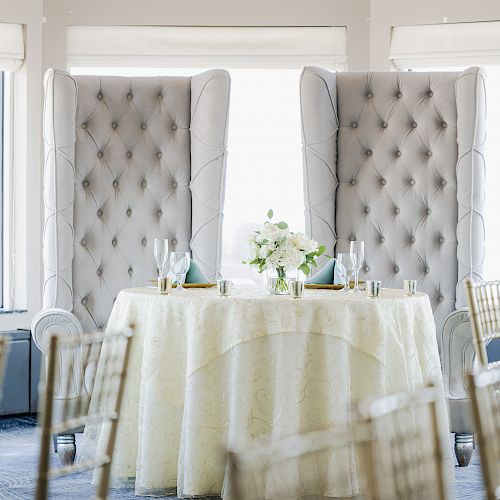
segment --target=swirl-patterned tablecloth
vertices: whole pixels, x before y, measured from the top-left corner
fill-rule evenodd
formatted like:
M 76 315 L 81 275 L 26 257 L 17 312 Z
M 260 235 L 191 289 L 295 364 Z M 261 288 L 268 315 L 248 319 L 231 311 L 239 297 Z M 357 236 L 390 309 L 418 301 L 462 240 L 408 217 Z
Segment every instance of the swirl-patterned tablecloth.
M 239 441 L 265 435 L 280 437 L 347 423 L 352 404 L 365 397 L 413 389 L 431 380 L 440 385 L 442 380 L 433 316 L 428 296 L 420 293 L 412 297 L 404 296 L 401 290 L 383 289 L 379 298 L 370 300 L 363 294 L 349 294 L 328 290 L 307 290 L 303 299 L 295 300 L 285 296 L 271 296 L 256 288 L 234 287 L 232 298 L 219 298 L 216 289 L 192 289 L 166 296 L 146 287 L 120 291 L 107 326 L 113 331 L 132 323 L 136 326 L 112 470 L 114 480 L 134 480 L 137 495 L 161 495 L 176 492 L 179 497 L 213 495 L 226 491 L 224 450 L 234 439 Z M 337 460 L 328 485 L 322 485 L 322 495 L 349 498 L 357 493 L 354 465 L 346 455 L 344 462 Z M 99 442 L 99 432 L 87 428 L 83 443 Z

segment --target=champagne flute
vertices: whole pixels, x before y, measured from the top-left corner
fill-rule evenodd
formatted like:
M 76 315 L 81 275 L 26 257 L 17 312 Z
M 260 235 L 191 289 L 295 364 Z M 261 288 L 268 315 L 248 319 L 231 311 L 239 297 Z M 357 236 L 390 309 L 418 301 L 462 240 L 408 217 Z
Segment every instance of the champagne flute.
M 170 256 L 170 269 L 176 275 L 177 289 L 179 291 L 183 291 L 184 289 L 182 285 L 184 281 L 190 266 L 190 256 L 189 252 L 172 252 Z
M 155 238 L 154 243 L 154 255 L 156 262 L 159 277 L 161 278 L 165 277 L 165 270 L 168 260 L 168 239 Z
M 351 241 L 350 246 L 350 256 L 353 269 L 354 270 L 355 284 L 353 291 L 358 294 L 361 291 L 359 287 L 359 271 L 361 268 L 364 261 L 364 241 Z
M 350 278 L 353 274 L 353 270 L 350 255 L 349 253 L 337 253 L 337 259 L 336 263 L 338 267 L 338 271 L 340 276 L 345 282 L 345 286 L 343 290 L 346 293 L 350 293 L 350 288 L 349 284 Z

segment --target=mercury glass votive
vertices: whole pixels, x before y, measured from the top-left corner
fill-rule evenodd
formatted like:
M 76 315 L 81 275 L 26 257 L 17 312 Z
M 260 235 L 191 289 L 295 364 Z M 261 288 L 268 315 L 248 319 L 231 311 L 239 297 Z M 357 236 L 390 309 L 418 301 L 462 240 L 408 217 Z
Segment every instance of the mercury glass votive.
M 304 281 L 300 280 L 289 280 L 289 293 L 291 297 L 291 298 L 296 299 L 302 298 L 304 293 Z
M 172 290 L 172 282 L 171 277 L 158 277 L 157 284 L 158 292 L 161 294 L 170 294 Z
M 415 295 L 417 291 L 417 280 L 404 280 L 403 283 L 403 290 L 405 295 Z
M 217 280 L 217 285 L 219 296 L 223 297 L 227 297 L 231 296 L 232 288 L 232 282 L 233 281 L 229 280 L 219 279 L 221 280 Z
M 380 294 L 381 285 L 381 281 L 379 280 L 367 280 L 365 284 L 365 288 L 367 296 L 370 298 L 375 298 L 379 296 Z

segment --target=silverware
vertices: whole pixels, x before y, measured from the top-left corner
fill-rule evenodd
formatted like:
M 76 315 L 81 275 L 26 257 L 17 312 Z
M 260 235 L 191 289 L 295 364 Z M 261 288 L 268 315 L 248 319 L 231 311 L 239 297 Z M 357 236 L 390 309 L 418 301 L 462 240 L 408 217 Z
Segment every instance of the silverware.
M 158 292 L 161 294 L 170 294 L 172 290 L 172 281 L 170 277 L 158 277 L 157 284 Z
M 403 283 L 403 290 L 405 295 L 415 295 L 417 291 L 417 280 L 404 280 Z
M 233 281 L 229 280 L 219 279 L 221 280 L 217 280 L 217 285 L 219 296 L 223 297 L 227 297 L 231 296 L 232 286 L 232 282 Z
M 365 288 L 367 296 L 371 298 L 375 298 L 379 296 L 380 294 L 381 285 L 381 281 L 379 280 L 367 280 L 365 284 Z
M 291 298 L 295 299 L 302 298 L 304 293 L 304 281 L 298 280 L 289 280 L 289 290 Z

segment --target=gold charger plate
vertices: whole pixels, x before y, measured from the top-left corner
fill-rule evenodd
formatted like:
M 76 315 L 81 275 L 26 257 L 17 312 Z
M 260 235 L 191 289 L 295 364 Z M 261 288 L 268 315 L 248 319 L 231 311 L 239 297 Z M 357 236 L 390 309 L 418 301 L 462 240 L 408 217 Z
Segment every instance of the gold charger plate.
M 338 290 L 342 290 L 344 287 L 344 285 L 336 284 L 307 284 L 306 282 L 305 287 L 307 289 L 323 289 Z M 354 288 L 354 281 L 350 281 L 349 286 L 350 284 L 350 288 Z M 360 280 L 358 284 L 364 286 L 365 282 Z
M 189 289 L 190 288 L 211 288 L 217 285 L 214 283 L 185 283 L 184 285 L 183 283 L 183 288 Z M 150 280 L 149 283 L 153 285 L 157 285 L 157 281 L 155 280 Z M 175 288 L 177 287 L 177 284 L 173 284 L 172 287 Z

